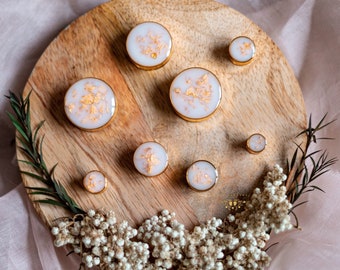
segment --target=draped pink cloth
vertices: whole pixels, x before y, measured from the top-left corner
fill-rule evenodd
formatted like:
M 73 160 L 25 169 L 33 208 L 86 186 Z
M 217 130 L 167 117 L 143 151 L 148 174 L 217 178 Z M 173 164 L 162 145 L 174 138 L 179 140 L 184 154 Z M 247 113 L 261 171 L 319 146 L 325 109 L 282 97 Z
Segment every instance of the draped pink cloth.
M 0 269 L 78 269 L 77 256 L 65 257 L 66 251 L 62 248 L 54 248 L 50 232 L 40 221 L 30 203 L 21 182 L 15 158 L 14 131 L 5 113 L 10 109 L 4 96 L 10 90 L 20 94 L 28 77 L 38 59 L 48 45 L 58 33 L 72 21 L 92 8 L 104 2 L 103 0 L 60 0 L 56 1 L 34 0 L 0 0 L 0 72 L 0 137 L 0 212 Z M 271 37 L 284 53 L 293 69 L 302 89 L 308 116 L 311 112 L 315 123 L 328 111 L 328 120 L 340 117 L 340 0 L 237 0 L 218 0 L 229 5 L 244 14 L 256 23 Z M 328 173 L 318 179 L 317 184 L 327 193 L 315 192 L 307 194 L 304 199 L 310 201 L 296 210 L 302 230 L 295 230 L 273 237 L 271 243 L 280 242 L 268 251 L 273 260 L 269 269 L 340 269 L 340 212 L 337 208 L 340 204 L 340 161 Z M 319 142 L 317 148 L 328 148 L 330 157 L 340 156 L 340 120 L 323 130 L 323 136 L 338 137 L 337 140 Z

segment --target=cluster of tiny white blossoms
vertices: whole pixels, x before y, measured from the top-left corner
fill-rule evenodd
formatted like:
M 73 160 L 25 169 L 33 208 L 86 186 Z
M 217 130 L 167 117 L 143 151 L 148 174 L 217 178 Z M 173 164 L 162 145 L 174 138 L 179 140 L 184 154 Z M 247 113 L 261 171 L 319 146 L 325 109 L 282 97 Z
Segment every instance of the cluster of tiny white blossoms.
M 269 265 L 270 258 L 264 249 L 268 240 L 269 240 L 271 231 L 278 233 L 292 229 L 292 225 L 290 219 L 289 212 L 292 207 L 287 198 L 286 193 L 286 188 L 284 184 L 287 177 L 280 166 L 275 165 L 274 169 L 267 173 L 263 182 L 263 190 L 256 188 L 250 198 L 247 202 L 243 211 L 234 215 L 230 214 L 227 218 L 229 225 L 225 229 L 235 237 L 237 244 L 232 254 L 226 256 L 227 266 L 234 269 L 261 269 Z
M 83 264 L 90 268 L 94 266 L 100 266 L 100 268 L 117 269 L 144 269 L 144 265 L 147 264 L 149 256 L 149 247 L 147 243 L 138 242 L 133 240 L 137 234 L 137 230 L 129 226 L 127 220 L 118 224 L 114 212 L 110 211 L 108 212 L 89 210 L 86 216 L 77 215 L 73 219 L 59 222 L 57 226 L 52 228 L 52 234 L 56 237 L 54 243 L 57 247 L 70 244 L 74 252 L 81 255 Z
M 292 206 L 287 199 L 284 183 L 286 176 L 277 164 L 272 171 L 268 173 L 263 182 L 263 189 L 256 188 L 246 205 L 243 211 L 234 215 L 230 214 L 225 221 L 217 218 L 212 218 L 205 223 L 195 227 L 191 233 L 185 229 L 184 225 L 175 220 L 175 215 L 164 209 L 159 215 L 146 220 L 138 229 L 131 228 L 126 221 L 118 223 L 113 212 L 109 212 L 89 210 L 87 215 L 79 215 L 69 220 L 63 220 L 56 226 L 52 228 L 52 233 L 55 237 L 55 246 L 69 245 L 75 253 L 80 254 L 83 264 L 89 268 L 98 266 L 102 269 L 239 269 L 262 269 L 269 264 L 270 258 L 265 251 L 266 242 L 270 239 L 270 231 L 277 233 L 293 228 L 290 222 L 289 211 Z

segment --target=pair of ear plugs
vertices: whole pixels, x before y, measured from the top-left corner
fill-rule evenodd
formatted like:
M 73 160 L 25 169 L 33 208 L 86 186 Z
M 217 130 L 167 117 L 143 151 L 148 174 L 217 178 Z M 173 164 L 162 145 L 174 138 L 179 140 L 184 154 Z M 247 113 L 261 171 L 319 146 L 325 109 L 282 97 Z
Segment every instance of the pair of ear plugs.
M 96 78 L 85 78 L 78 81 L 71 86 L 66 93 L 64 100 L 64 108 L 67 117 L 73 125 L 83 130 L 90 131 L 96 131 L 108 125 L 113 118 L 117 110 L 117 103 L 115 95 L 111 87 L 105 82 Z M 180 73 L 173 81 L 170 87 L 169 94 L 172 105 L 176 113 L 182 118 L 188 121 L 201 121 L 212 115 L 220 104 L 222 90 L 219 82 L 215 75 L 203 68 L 190 68 Z
M 204 119 L 211 115 L 217 108 L 221 99 L 221 86 L 216 76 L 206 69 L 198 68 L 191 68 L 183 71 L 173 80 L 170 89 L 170 99 L 173 107 L 178 115 L 184 119 L 190 121 L 199 121 Z M 133 63 L 138 67 L 145 70 L 150 70 L 159 68 L 166 64 L 170 58 L 172 50 L 172 38 L 169 32 L 165 27 L 158 23 L 152 22 L 144 22 L 134 27 L 128 35 L 126 42 L 126 48 L 129 56 Z
M 149 177 L 154 176 L 161 174 L 165 170 L 168 165 L 168 156 L 166 151 L 163 146 L 158 143 L 154 142 L 147 142 L 142 144 L 136 149 L 134 153 L 133 160 L 134 165 L 138 172 L 144 175 Z M 95 194 L 100 193 L 106 189 L 107 185 L 107 178 L 102 172 L 98 171 L 91 171 L 83 178 L 83 185 L 85 189 L 91 193 Z
M 168 165 L 168 156 L 166 151 L 162 145 L 156 142 L 147 142 L 140 145 L 136 150 L 133 157 L 133 161 L 136 169 L 141 174 L 149 177 L 158 175 L 165 171 Z M 186 179 L 189 186 L 195 190 L 200 191 L 206 191 L 212 188 L 217 182 L 218 178 L 218 174 L 217 170 L 214 165 L 207 161 L 203 160 L 199 160 L 190 165 L 186 173 Z
M 147 70 L 151 70 L 159 68 L 165 65 L 169 60 L 172 52 L 173 42 L 169 31 L 162 25 L 158 23 L 149 21 L 141 23 L 135 26 L 129 33 L 126 40 L 126 49 L 129 56 L 133 63 L 139 68 Z M 249 38 L 245 36 L 240 36 L 233 39 L 228 46 L 229 57 L 232 63 L 236 65 L 245 65 L 250 63 L 254 58 L 256 49 L 253 41 Z

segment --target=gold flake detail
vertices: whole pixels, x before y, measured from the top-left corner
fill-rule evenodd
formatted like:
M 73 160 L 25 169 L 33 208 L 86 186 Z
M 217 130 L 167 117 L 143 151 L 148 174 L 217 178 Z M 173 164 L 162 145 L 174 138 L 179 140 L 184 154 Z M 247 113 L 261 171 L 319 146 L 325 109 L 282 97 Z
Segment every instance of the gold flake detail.
M 209 109 L 209 104 L 211 100 L 212 92 L 212 86 L 209 82 L 209 78 L 208 74 L 204 74 L 195 81 L 194 81 L 190 78 L 186 78 L 185 82 L 188 86 L 186 88 L 182 89 L 180 88 L 176 88 L 173 90 L 175 94 L 177 94 L 181 96 L 187 104 L 193 108 L 195 108 L 195 100 L 199 100 L 198 101 L 201 105 L 205 107 L 205 111 Z
M 86 187 L 88 190 L 93 192 L 94 190 L 97 186 L 97 184 L 101 184 L 102 182 L 102 180 L 100 180 L 96 179 L 92 174 L 88 179 L 88 184 L 87 182 Z
M 136 40 L 139 45 L 142 54 L 146 55 L 154 59 L 158 59 L 157 58 L 162 52 L 162 51 L 167 49 L 168 45 L 163 41 L 162 40 L 162 36 L 160 35 L 155 34 L 151 31 L 149 31 L 146 36 L 137 36 Z
M 252 47 L 250 42 L 244 42 L 240 45 L 239 49 L 240 47 L 240 51 L 242 55 L 246 55 L 249 54 L 250 51 L 251 53 Z
M 203 170 L 201 170 L 198 166 L 194 165 L 193 165 L 193 171 L 195 172 L 193 182 L 199 185 L 211 185 L 213 183 L 213 179 Z
M 71 114 L 72 113 L 75 107 L 75 104 L 73 103 L 69 103 L 71 104 L 67 105 L 68 110 Z
M 154 166 L 158 165 L 160 162 L 160 161 L 154 153 L 151 147 L 147 147 L 149 148 L 144 149 L 144 154 L 141 155 L 141 158 L 145 160 L 145 170 L 148 172 L 146 173 L 151 173 L 152 170 Z
M 106 88 L 102 86 L 98 86 L 98 87 L 90 83 L 86 83 L 84 86 L 84 90 L 86 91 L 86 94 L 81 97 L 80 102 L 79 111 L 84 111 L 88 114 L 80 121 L 83 123 L 85 123 L 89 121 L 92 122 L 97 122 L 103 115 L 104 114 L 109 112 L 108 103 L 106 100 L 107 90 Z

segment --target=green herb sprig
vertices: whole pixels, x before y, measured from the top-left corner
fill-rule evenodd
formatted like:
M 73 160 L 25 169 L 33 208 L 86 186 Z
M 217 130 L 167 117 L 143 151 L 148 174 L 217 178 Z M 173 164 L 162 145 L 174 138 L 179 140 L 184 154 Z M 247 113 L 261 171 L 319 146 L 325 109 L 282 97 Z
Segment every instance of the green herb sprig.
M 67 193 L 67 192 L 60 182 L 56 179 L 54 174 L 57 164 L 54 165 L 49 171 L 44 160 L 42 147 L 43 145 L 44 135 L 39 140 L 38 134 L 45 121 L 41 121 L 34 130 L 32 130 L 30 112 L 30 99 L 31 91 L 24 100 L 23 96 L 18 97 L 14 92 L 9 92 L 9 96 L 6 96 L 9 100 L 11 106 L 14 112 L 14 114 L 7 112 L 10 119 L 19 134 L 17 138 L 20 143 L 19 149 L 22 151 L 27 158 L 27 160 L 19 160 L 19 162 L 25 163 L 33 168 L 35 172 L 21 171 L 21 173 L 31 177 L 45 184 L 48 187 L 32 187 L 26 186 L 26 188 L 30 190 L 29 194 L 46 196 L 46 198 L 35 200 L 36 202 L 50 204 L 63 207 L 75 214 L 83 214 L 85 213 Z
M 321 188 L 315 185 L 314 182 L 317 178 L 329 171 L 329 167 L 335 164 L 339 160 L 336 158 L 329 158 L 327 151 L 318 150 L 311 152 L 308 152 L 312 144 L 320 140 L 329 140 L 334 138 L 318 137 L 318 132 L 335 121 L 335 120 L 325 123 L 327 113 L 314 128 L 312 124 L 312 118 L 310 114 L 307 130 L 306 129 L 297 135 L 298 136 L 306 135 L 306 144 L 304 148 L 300 145 L 297 145 L 297 147 L 290 162 L 288 160 L 288 169 L 289 175 L 286 183 L 287 189 L 287 197 L 293 205 L 291 212 L 295 218 L 297 224 L 296 225 L 298 228 L 298 221 L 297 217 L 292 210 L 308 202 L 306 200 L 294 205 L 303 194 L 316 190 L 324 192 Z

